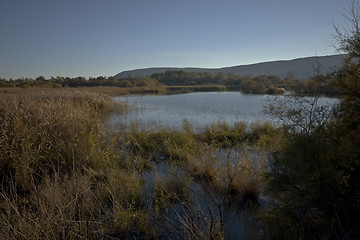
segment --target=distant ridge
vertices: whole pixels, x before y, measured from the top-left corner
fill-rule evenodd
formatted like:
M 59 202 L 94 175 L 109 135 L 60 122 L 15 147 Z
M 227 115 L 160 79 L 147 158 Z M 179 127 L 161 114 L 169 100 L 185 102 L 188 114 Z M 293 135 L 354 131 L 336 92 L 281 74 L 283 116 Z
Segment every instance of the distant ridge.
M 334 70 L 342 65 L 342 63 L 346 55 L 342 54 L 343 55 L 334 55 L 299 58 L 291 60 L 286 60 L 272 61 L 253 64 L 246 65 L 242 65 L 220 68 L 183 68 L 169 67 L 147 68 L 124 71 L 114 76 L 117 78 L 123 78 L 130 75 L 134 77 L 143 76 L 149 76 L 155 73 L 163 73 L 169 70 L 182 70 L 188 72 L 205 72 L 229 74 L 235 73 L 241 76 L 252 75 L 258 75 L 262 74 L 267 75 L 274 75 L 283 78 L 289 75 L 290 73 L 295 77 L 301 80 L 307 79 L 315 74 L 315 69 L 319 65 L 322 73 L 327 73 Z

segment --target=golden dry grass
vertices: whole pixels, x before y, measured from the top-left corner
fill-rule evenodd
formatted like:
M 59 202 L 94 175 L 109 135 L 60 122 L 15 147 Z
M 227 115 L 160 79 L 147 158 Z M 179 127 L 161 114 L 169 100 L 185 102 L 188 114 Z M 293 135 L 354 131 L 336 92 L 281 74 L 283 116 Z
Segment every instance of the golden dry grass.
M 104 116 L 112 104 L 111 99 L 105 95 L 86 91 L 82 89 L 8 89 L 0 91 L 0 219 L 1 223 L 0 232 L 0 239 L 94 239 L 103 238 L 108 235 L 122 236 L 135 229 L 140 229 L 146 225 L 147 218 L 142 209 L 142 199 L 140 189 L 140 179 L 136 173 L 132 173 L 125 169 L 123 161 L 107 139 L 110 138 L 102 127 Z M 125 221 L 125 216 L 131 216 Z
M 157 208 L 175 208 L 180 206 L 186 214 L 174 216 L 184 225 L 178 226 L 170 225 L 170 228 L 183 228 L 184 232 L 177 232 L 177 237 L 189 236 L 191 231 L 196 230 L 198 236 L 207 236 L 202 230 L 210 232 L 220 240 L 227 234 L 208 223 L 206 228 L 192 229 L 191 215 L 207 213 L 208 209 L 200 209 L 203 205 L 196 205 L 200 198 L 204 198 L 217 208 L 219 203 L 214 202 L 215 195 L 232 201 L 242 207 L 241 199 L 231 196 L 242 196 L 242 200 L 256 200 L 262 190 L 262 175 L 266 166 L 266 161 L 259 165 L 247 146 L 253 146 L 255 152 L 264 153 L 265 149 L 273 148 L 281 137 L 271 126 L 256 124 L 248 127 L 242 123 L 232 127 L 220 123 L 197 132 L 188 124 L 184 124 L 184 130 L 162 129 L 141 129 L 133 125 L 128 132 L 121 132 L 114 135 L 106 130 L 104 122 L 107 116 L 115 110 L 121 112 L 126 106 L 113 104 L 111 97 L 121 93 L 121 89 L 109 88 L 26 88 L 0 89 L 0 239 L 124 239 L 135 233 L 144 238 L 157 237 L 161 229 L 158 224 L 168 219 L 167 215 L 159 215 Z M 144 192 L 146 182 L 144 176 L 160 161 L 172 165 L 171 171 L 164 176 L 160 175 L 153 179 L 154 184 L 152 200 Z M 243 153 L 235 163 L 218 155 L 222 150 L 233 148 L 243 149 Z M 202 185 L 208 192 L 189 192 L 195 184 Z M 211 217 L 215 221 L 223 221 L 222 217 L 216 215 L 216 210 Z M 221 207 L 232 205 L 223 200 Z M 154 201 L 155 206 L 148 203 Z

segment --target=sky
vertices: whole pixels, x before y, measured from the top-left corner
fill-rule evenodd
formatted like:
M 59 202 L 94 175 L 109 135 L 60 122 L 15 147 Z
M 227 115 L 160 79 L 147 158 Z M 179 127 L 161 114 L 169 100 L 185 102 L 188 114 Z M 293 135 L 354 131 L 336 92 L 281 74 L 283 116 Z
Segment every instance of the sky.
M 0 78 L 11 79 L 43 76 L 47 77 L 56 76 L 82 77 L 113 76 L 122 71 L 140 68 L 159 67 L 193 67 L 216 68 L 278 60 L 286 60 L 311 56 L 319 56 L 336 54 L 333 25 L 343 25 L 345 9 L 349 8 L 350 0 L 194 0 L 0 0 Z

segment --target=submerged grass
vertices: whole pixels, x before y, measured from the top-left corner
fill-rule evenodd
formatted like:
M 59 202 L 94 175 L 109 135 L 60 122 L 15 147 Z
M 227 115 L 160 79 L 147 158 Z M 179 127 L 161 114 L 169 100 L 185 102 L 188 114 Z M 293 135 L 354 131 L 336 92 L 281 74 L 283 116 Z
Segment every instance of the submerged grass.
M 124 135 L 120 144 L 124 152 L 131 155 L 131 159 L 141 159 L 147 162 L 147 166 L 162 166 L 167 174 L 157 175 L 153 186 L 154 210 L 161 219 L 166 219 L 167 228 L 168 238 L 172 239 L 179 235 L 193 239 L 222 239 L 236 237 L 238 233 L 233 233 L 234 224 L 245 224 L 241 218 L 240 212 L 250 208 L 254 210 L 254 214 L 263 201 L 265 180 L 264 175 L 268 168 L 268 162 L 272 151 L 281 147 L 282 132 L 268 124 L 257 123 L 248 126 L 240 123 L 234 126 L 230 126 L 224 123 L 218 123 L 196 131 L 185 121 L 183 129 L 177 130 L 166 128 L 145 129 L 132 125 Z M 253 221 L 250 225 L 256 225 Z
M 161 237 L 175 239 L 189 238 L 194 239 L 220 239 L 237 237 L 225 226 L 230 226 L 231 218 L 226 212 L 241 211 L 251 205 L 258 204 L 262 195 L 263 175 L 267 167 L 268 153 L 281 146 L 282 132 L 267 124 L 254 124 L 249 126 L 240 123 L 231 127 L 221 122 L 196 131 L 186 121 L 182 130 L 165 128 L 145 129 L 132 125 L 128 131 L 108 132 L 105 125 L 106 117 L 114 110 L 120 112 L 125 111 L 126 106 L 114 105 L 106 91 L 82 88 L 76 89 L 6 89 L 0 91 L 0 239 L 110 239 L 157 238 Z M 160 163 L 164 166 L 164 172 L 155 174 L 150 180 L 149 175 Z

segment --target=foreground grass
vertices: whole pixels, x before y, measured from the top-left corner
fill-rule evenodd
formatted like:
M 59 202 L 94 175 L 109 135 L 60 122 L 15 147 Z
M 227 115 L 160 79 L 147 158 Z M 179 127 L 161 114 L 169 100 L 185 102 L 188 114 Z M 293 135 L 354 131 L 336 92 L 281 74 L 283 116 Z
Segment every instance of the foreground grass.
M 101 238 L 113 236 L 124 236 L 133 229 L 140 230 L 147 227 L 147 216 L 143 208 L 142 197 L 140 193 L 140 180 L 137 175 L 126 169 L 121 159 L 112 146 L 110 137 L 103 131 L 101 126 L 104 119 L 104 114 L 108 111 L 112 104 L 110 99 L 101 95 L 78 90 L 69 90 L 38 89 L 34 90 L 22 90 L 10 93 L 1 93 L 0 98 L 0 173 L 1 178 L 0 213 L 1 220 L 0 237 L 4 239 L 82 239 Z
M 232 214 L 243 212 L 250 206 L 255 210 L 261 203 L 264 180 L 263 174 L 267 167 L 268 153 L 281 145 L 281 132 L 266 124 L 256 124 L 249 126 L 242 124 L 231 126 L 220 123 L 209 126 L 201 131 L 194 131 L 190 125 L 185 123 L 182 130 L 162 129 L 142 129 L 134 125 L 128 130 L 114 134 L 106 131 L 105 119 L 115 108 L 118 112 L 125 106 L 115 106 L 108 95 L 87 89 L 7 89 L 0 93 L 0 238 L 5 239 L 125 239 L 134 237 L 184 239 L 220 239 L 238 236 L 232 223 L 242 223 L 241 214 Z

